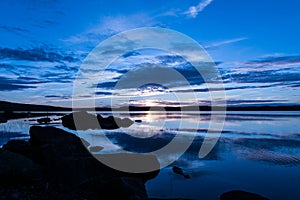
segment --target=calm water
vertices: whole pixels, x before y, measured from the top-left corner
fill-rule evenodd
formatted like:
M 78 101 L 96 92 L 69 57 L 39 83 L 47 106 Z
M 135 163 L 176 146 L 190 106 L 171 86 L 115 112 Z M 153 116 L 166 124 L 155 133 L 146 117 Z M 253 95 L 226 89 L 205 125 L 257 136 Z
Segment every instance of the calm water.
M 225 191 L 240 189 L 260 194 L 274 200 L 286 199 L 295 200 L 300 200 L 300 112 L 228 112 L 221 136 L 217 144 L 211 152 L 203 159 L 198 159 L 198 153 L 208 128 L 210 117 L 209 113 L 202 114 L 188 113 L 183 115 L 175 112 L 166 114 L 138 112 L 130 116 L 133 120 L 140 119 L 142 123 L 136 123 L 130 127 L 111 131 L 91 130 L 76 132 L 72 131 L 89 141 L 94 146 L 99 145 L 105 147 L 100 153 L 120 152 L 126 150 L 132 152 L 152 152 L 165 146 L 176 136 L 180 137 L 183 144 L 193 141 L 191 145 L 178 160 L 171 165 L 162 169 L 157 177 L 146 184 L 149 197 L 169 198 L 174 197 L 197 199 L 216 199 Z M 0 124 L 0 146 L 11 138 L 28 139 L 28 131 L 30 126 L 36 123 L 33 121 L 12 120 L 5 124 Z M 174 165 L 181 167 L 185 173 L 189 174 L 191 178 L 187 179 L 171 171 Z M 164 156 L 159 159 L 170 159 L 179 153 L 175 152 Z M 70 131 L 56 123 L 51 125 Z M 104 141 L 105 136 L 110 139 Z

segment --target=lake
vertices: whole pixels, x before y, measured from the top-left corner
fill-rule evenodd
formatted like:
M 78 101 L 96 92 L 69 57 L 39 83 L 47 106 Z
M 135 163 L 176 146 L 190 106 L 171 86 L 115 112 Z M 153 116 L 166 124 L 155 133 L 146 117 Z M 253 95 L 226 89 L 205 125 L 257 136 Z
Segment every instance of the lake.
M 156 178 L 147 182 L 146 186 L 149 197 L 169 198 L 176 197 L 196 199 L 218 199 L 221 194 L 227 191 L 240 189 L 260 194 L 273 200 L 298 200 L 300 195 L 300 112 L 235 112 L 227 112 L 225 123 L 219 139 L 211 152 L 206 157 L 199 159 L 198 154 L 208 129 L 211 116 L 209 112 L 199 113 L 190 113 L 170 112 L 166 113 L 144 112 L 135 112 L 130 115 L 130 119 L 142 121 L 127 128 L 122 128 L 115 130 L 104 130 L 70 131 L 59 123 L 48 124 L 79 135 L 87 140 L 94 146 L 101 146 L 105 148 L 98 153 L 111 153 L 127 151 L 131 152 L 146 153 L 158 150 L 169 144 L 175 137 L 179 138 L 183 145 L 191 143 L 185 152 L 176 151 L 166 154 L 159 158 L 161 162 L 179 157 L 174 163 L 162 169 Z M 37 122 L 23 119 L 16 119 L 0 125 L 0 145 L 5 144 L 10 139 L 28 139 L 29 127 Z M 173 166 L 177 166 L 183 169 L 184 173 L 190 175 L 189 180 L 171 171 Z M 217 136 L 220 132 L 214 132 L 210 134 Z M 107 111 L 104 115 L 111 115 Z M 126 115 L 118 114 L 122 117 Z

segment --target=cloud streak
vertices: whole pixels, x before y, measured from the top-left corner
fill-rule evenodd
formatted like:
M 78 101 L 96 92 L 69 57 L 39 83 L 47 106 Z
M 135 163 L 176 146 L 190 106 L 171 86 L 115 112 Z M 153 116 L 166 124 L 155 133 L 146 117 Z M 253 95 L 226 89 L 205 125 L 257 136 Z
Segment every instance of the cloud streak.
M 20 48 L 13 49 L 11 48 L 0 48 L 0 59 L 24 60 L 27 61 L 38 61 L 59 62 L 65 61 L 70 62 L 74 62 L 78 61 L 78 59 L 69 55 L 65 55 L 65 53 L 58 52 L 45 49 L 41 48 L 24 49 Z
M 29 30 L 18 27 L 4 25 L 0 25 L 0 30 L 6 31 L 12 33 L 14 33 L 18 35 L 21 34 L 30 32 L 29 31 Z
M 204 10 L 207 6 L 213 2 L 213 0 L 205 0 L 201 1 L 198 5 L 194 6 L 191 6 L 188 11 L 184 12 L 186 13 L 183 13 L 193 18 L 196 18 L 198 14 Z
M 242 41 L 249 39 L 245 37 L 238 37 L 240 38 L 235 38 L 221 41 L 217 42 L 215 42 L 211 44 L 205 46 L 206 49 L 210 49 L 225 45 L 226 45 L 239 42 Z
M 36 87 L 32 85 L 30 85 L 35 83 L 34 81 L 32 82 L 22 80 L 18 79 L 14 79 L 3 77 L 0 76 L 0 91 L 11 91 L 25 89 L 32 88 L 36 88 Z
M 108 37 L 124 31 L 136 28 L 148 26 L 150 27 L 159 24 L 152 19 L 154 18 L 152 18 L 147 15 L 142 13 L 142 14 L 123 15 L 111 16 L 107 16 L 102 18 L 99 23 L 89 28 L 83 32 L 65 39 L 63 41 L 70 44 L 79 44 L 84 43 L 97 44 L 102 40 Z

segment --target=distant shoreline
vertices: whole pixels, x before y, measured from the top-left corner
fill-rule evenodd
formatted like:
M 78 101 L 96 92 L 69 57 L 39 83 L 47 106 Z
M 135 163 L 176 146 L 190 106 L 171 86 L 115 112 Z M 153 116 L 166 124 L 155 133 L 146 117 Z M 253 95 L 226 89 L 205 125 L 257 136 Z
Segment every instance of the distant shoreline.
M 156 106 L 152 107 L 148 107 L 128 106 L 130 107 L 108 108 L 99 108 L 101 107 L 93 108 L 83 108 L 73 109 L 78 111 L 84 110 L 89 111 L 128 111 L 163 111 L 161 110 L 170 111 L 210 111 L 212 110 L 210 106 L 191 106 L 175 107 L 177 106 L 171 107 L 162 107 Z M 37 111 L 46 112 L 57 111 L 55 112 L 62 111 L 72 111 L 74 110 L 71 108 L 52 106 L 42 105 L 28 104 L 16 103 L 4 101 L 0 101 L 0 112 L 6 112 L 8 111 L 12 112 L 17 111 L 32 112 Z M 283 105 L 278 106 L 229 106 L 225 108 L 223 107 L 214 107 L 212 111 L 224 111 L 222 110 L 231 111 L 300 111 L 300 105 L 289 106 Z

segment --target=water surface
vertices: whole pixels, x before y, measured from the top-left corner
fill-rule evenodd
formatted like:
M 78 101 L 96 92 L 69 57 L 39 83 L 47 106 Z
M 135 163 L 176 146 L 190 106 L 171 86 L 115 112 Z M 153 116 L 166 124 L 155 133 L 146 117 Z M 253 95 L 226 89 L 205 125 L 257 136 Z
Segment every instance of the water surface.
M 149 197 L 156 197 L 165 198 L 178 197 L 196 199 L 217 199 L 225 191 L 240 189 L 260 194 L 274 200 L 288 199 L 293 200 L 299 199 L 300 193 L 300 112 L 228 112 L 221 136 L 215 147 L 205 158 L 199 159 L 198 152 L 209 127 L 210 113 L 187 113 L 183 114 L 178 112 L 161 113 L 141 112 L 134 112 L 130 117 L 134 120 L 142 120 L 142 123 L 135 123 L 131 127 L 108 131 L 96 130 L 91 130 L 76 132 L 63 127 L 59 123 L 49 124 L 80 135 L 87 140 L 94 146 L 103 145 L 104 149 L 98 153 L 122 152 L 124 150 L 132 152 L 145 153 L 154 151 L 164 147 L 177 135 L 181 140 L 182 144 L 192 142 L 189 148 L 180 156 L 178 160 L 169 166 L 162 169 L 157 177 L 146 184 Z M 5 124 L 0 124 L 1 145 L 11 138 L 28 139 L 29 126 L 37 123 L 33 121 L 24 121 L 24 119 L 12 120 Z M 187 179 L 171 171 L 174 165 L 182 168 L 185 173 L 189 174 L 191 178 Z M 181 153 L 174 151 L 173 153 L 165 155 L 161 159 L 169 159 Z M 220 132 L 213 132 L 211 136 Z M 107 112 L 102 115 L 111 115 Z M 126 115 L 118 114 L 122 117 Z

